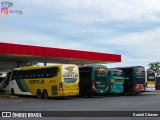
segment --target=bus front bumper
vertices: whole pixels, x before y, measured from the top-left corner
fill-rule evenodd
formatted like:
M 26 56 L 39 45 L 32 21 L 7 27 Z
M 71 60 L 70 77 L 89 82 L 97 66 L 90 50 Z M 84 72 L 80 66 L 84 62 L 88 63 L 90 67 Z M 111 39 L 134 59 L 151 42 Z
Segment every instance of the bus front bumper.
M 147 87 L 146 86 L 145 91 L 155 91 L 157 89 L 154 87 Z
M 111 89 L 113 90 L 109 90 L 109 94 L 110 93 L 120 94 L 123 93 L 123 90 Z
M 98 94 L 105 94 L 109 91 L 107 90 L 93 90 L 93 94 L 97 95 Z
M 79 95 L 79 91 L 62 91 L 61 96 L 75 96 Z

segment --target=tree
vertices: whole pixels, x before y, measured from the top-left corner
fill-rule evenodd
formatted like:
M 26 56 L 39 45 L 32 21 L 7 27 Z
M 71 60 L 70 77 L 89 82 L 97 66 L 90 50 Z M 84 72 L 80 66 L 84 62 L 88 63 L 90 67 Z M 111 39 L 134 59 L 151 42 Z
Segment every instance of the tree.
M 160 74 L 160 62 L 152 62 L 148 64 L 149 68 L 149 70 L 153 70 L 155 72 L 156 76 Z

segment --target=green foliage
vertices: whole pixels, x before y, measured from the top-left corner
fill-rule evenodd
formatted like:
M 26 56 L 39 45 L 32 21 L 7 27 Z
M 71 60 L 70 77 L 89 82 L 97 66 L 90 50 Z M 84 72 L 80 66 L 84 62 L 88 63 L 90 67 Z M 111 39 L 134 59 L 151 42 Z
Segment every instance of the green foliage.
M 160 62 L 152 62 L 148 64 L 149 68 L 149 70 L 153 70 L 155 72 L 156 76 L 160 74 Z

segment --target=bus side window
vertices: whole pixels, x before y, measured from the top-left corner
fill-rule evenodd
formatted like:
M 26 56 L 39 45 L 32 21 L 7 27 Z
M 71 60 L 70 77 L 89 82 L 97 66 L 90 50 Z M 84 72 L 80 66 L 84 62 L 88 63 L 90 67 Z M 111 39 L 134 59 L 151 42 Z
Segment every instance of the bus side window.
M 111 72 L 109 70 L 108 74 L 108 78 L 111 79 Z
M 11 76 L 11 81 L 17 79 L 17 71 L 13 71 L 12 78 Z
M 23 78 L 26 79 L 28 78 L 28 74 L 27 71 L 23 71 Z
M 27 78 L 29 79 L 31 76 L 31 70 L 27 70 Z
M 58 67 L 55 67 L 51 69 L 52 75 L 51 77 L 53 77 L 57 76 L 58 72 Z
M 11 76 L 12 72 L 8 72 L 10 73 L 7 73 L 5 82 L 5 86 L 7 86 L 9 83 Z
M 18 73 L 19 79 L 23 79 L 24 77 L 24 71 L 19 71 Z
M 45 76 L 48 77 L 53 77 L 57 76 L 58 71 L 58 67 L 55 67 L 51 68 L 47 68 L 45 69 L 46 73 Z
M 40 78 L 41 77 L 41 73 L 39 68 L 37 71 L 37 77 Z
M 38 73 L 37 70 L 33 70 L 33 78 L 37 78 L 38 77 Z
M 37 76 L 37 71 L 35 70 L 30 70 L 30 78 L 36 78 Z
M 29 77 L 29 78 L 33 78 L 34 75 L 33 70 L 28 71 L 30 72 Z
M 41 77 L 44 78 L 45 76 L 45 69 L 41 69 Z
M 45 69 L 38 69 L 38 78 L 44 78 L 45 76 Z
M 46 77 L 50 77 L 52 73 L 51 73 L 50 69 L 52 68 L 46 68 L 45 71 L 45 75 Z

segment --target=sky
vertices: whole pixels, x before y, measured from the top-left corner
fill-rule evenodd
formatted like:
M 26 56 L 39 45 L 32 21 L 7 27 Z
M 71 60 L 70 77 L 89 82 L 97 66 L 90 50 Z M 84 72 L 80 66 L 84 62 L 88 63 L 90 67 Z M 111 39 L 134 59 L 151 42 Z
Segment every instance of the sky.
M 31 45 L 59 48 L 90 51 L 96 52 L 116 54 L 120 54 L 122 57 L 122 62 L 109 64 L 105 64 L 109 67 L 126 66 L 130 66 L 141 65 L 147 68 L 150 62 L 155 62 L 160 61 L 160 0 L 62 0 L 47 0 L 43 1 L 35 0 L 30 1 L 28 0 L 7 0 L 13 4 L 13 6 L 8 8 L 8 15 L 0 15 L 0 42 L 4 42 L 11 43 Z M 21 11 L 22 15 L 16 11 Z M 4 0 L 0 0 L 1 4 Z

